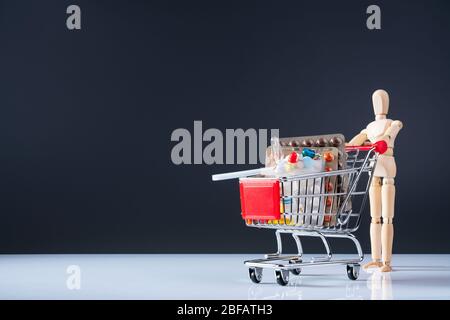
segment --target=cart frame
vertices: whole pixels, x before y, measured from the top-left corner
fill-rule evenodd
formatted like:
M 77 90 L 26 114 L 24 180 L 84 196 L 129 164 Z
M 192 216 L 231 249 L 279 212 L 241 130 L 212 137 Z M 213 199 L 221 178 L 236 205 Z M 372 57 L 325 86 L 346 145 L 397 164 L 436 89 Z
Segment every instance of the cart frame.
M 255 283 L 261 282 L 263 269 L 271 269 L 275 271 L 277 283 L 284 286 L 288 284 L 290 274 L 300 275 L 302 267 L 336 265 L 346 265 L 348 279 L 355 280 L 359 277 L 360 265 L 364 258 L 360 243 L 353 234 L 359 227 L 361 219 L 361 214 L 364 210 L 369 189 L 379 153 L 383 153 L 377 145 L 358 147 L 346 147 L 347 157 L 347 169 L 325 172 L 306 174 L 279 178 L 280 184 L 297 182 L 299 190 L 301 180 L 321 179 L 321 181 L 333 177 L 347 178 L 347 190 L 338 190 L 334 189 L 332 193 L 324 193 L 322 188 L 319 193 L 303 194 L 294 195 L 292 190 L 288 196 L 283 190 L 279 199 L 295 199 L 299 205 L 301 199 L 305 199 L 305 206 L 308 198 L 316 198 L 323 199 L 330 196 L 334 199 L 340 199 L 336 208 L 331 214 L 335 219 L 333 224 L 326 225 L 318 223 L 305 223 L 300 225 L 296 223 L 290 224 L 287 219 L 275 224 L 270 223 L 266 220 L 246 222 L 247 226 L 275 230 L 277 249 L 275 253 L 266 254 L 263 258 L 244 261 L 249 268 L 250 279 Z M 355 247 L 357 255 L 351 259 L 334 259 L 329 240 L 337 238 L 351 240 Z M 304 261 L 301 237 L 315 237 L 320 238 L 325 248 L 326 256 L 314 257 L 307 261 Z M 296 244 L 298 254 L 290 255 L 283 255 L 283 247 L 281 234 L 291 234 Z M 291 204 L 291 210 L 284 210 L 282 216 L 291 218 L 302 217 L 323 216 L 323 211 L 315 213 L 306 211 L 301 213 L 298 209 L 294 211 Z M 362 197 L 358 211 L 348 206 L 357 197 Z M 358 190 L 358 186 L 362 183 L 360 178 L 365 174 L 369 174 L 362 190 Z M 239 181 L 246 181 L 246 179 L 269 179 L 263 176 L 241 177 Z M 216 175 L 214 180 L 221 180 L 220 175 Z M 366 156 L 360 158 L 361 153 Z

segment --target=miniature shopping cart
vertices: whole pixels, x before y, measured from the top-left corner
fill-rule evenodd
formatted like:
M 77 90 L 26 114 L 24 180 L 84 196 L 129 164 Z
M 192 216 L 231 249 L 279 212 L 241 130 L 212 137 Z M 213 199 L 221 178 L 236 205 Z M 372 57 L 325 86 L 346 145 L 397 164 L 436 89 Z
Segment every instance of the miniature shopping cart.
M 249 268 L 250 279 L 255 283 L 261 282 L 263 269 L 274 269 L 277 283 L 284 286 L 288 284 L 290 274 L 299 275 L 302 267 L 325 265 L 345 265 L 349 280 L 355 280 L 359 277 L 360 265 L 364 257 L 359 241 L 353 234 L 359 227 L 361 214 L 364 209 L 373 171 L 378 155 L 386 151 L 386 143 L 381 141 L 369 146 L 355 147 L 346 147 L 346 165 L 345 169 L 328 172 L 323 172 L 273 178 L 262 175 L 255 175 L 256 169 L 234 173 L 214 175 L 213 180 L 222 180 L 239 177 L 242 216 L 247 226 L 275 230 L 277 245 L 277 252 L 272 254 L 266 254 L 264 259 L 249 260 L 244 262 Z M 334 259 L 329 242 L 331 238 L 350 239 L 356 247 L 358 256 L 353 259 Z M 327 254 L 322 257 L 314 257 L 308 261 L 303 261 L 303 251 L 300 239 L 301 236 L 321 238 Z M 282 255 L 281 233 L 291 234 L 297 246 L 298 254 L 294 255 Z

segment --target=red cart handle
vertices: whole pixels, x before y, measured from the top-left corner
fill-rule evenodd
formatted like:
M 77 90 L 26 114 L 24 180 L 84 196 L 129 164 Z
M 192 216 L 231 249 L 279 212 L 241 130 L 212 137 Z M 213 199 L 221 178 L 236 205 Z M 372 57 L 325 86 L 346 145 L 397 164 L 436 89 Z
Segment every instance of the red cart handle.
M 388 148 L 386 141 L 382 140 L 375 142 L 374 144 L 361 146 L 346 146 L 345 149 L 346 151 L 357 150 L 364 151 L 368 151 L 372 149 L 374 149 L 377 153 L 382 154 L 386 152 Z

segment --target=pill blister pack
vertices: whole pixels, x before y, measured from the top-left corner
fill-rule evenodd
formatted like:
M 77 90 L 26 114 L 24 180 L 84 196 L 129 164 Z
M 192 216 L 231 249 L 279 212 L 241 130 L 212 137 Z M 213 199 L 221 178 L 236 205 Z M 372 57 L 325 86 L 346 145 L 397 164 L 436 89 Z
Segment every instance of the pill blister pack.
M 280 204 L 282 216 L 282 223 L 298 226 L 302 225 L 330 227 L 336 225 L 336 216 L 340 203 L 344 199 L 334 194 L 345 193 L 347 185 L 340 176 L 333 176 L 320 178 L 302 179 L 291 181 L 281 182 L 281 192 L 285 199 Z M 325 162 L 324 171 L 332 171 L 344 169 L 346 165 L 345 140 L 343 134 L 329 134 L 316 136 L 296 137 L 280 138 L 281 149 L 283 156 L 287 156 L 293 151 L 297 152 L 301 154 L 304 149 L 309 149 L 313 150 L 324 158 Z M 266 153 L 266 166 L 270 167 L 276 164 L 272 154 L 272 148 L 268 147 Z M 329 194 L 331 196 L 323 196 Z

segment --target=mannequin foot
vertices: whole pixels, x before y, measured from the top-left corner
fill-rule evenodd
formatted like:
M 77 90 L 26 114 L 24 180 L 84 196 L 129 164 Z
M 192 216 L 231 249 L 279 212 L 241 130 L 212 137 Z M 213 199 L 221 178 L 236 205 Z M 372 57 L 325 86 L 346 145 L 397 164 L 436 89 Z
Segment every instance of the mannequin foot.
M 363 266 L 363 269 L 376 268 L 382 267 L 384 265 L 379 261 L 372 261 L 368 263 Z
M 391 268 L 390 264 L 386 263 L 384 263 L 381 268 L 380 271 L 383 272 L 391 272 L 392 270 L 392 266 Z

